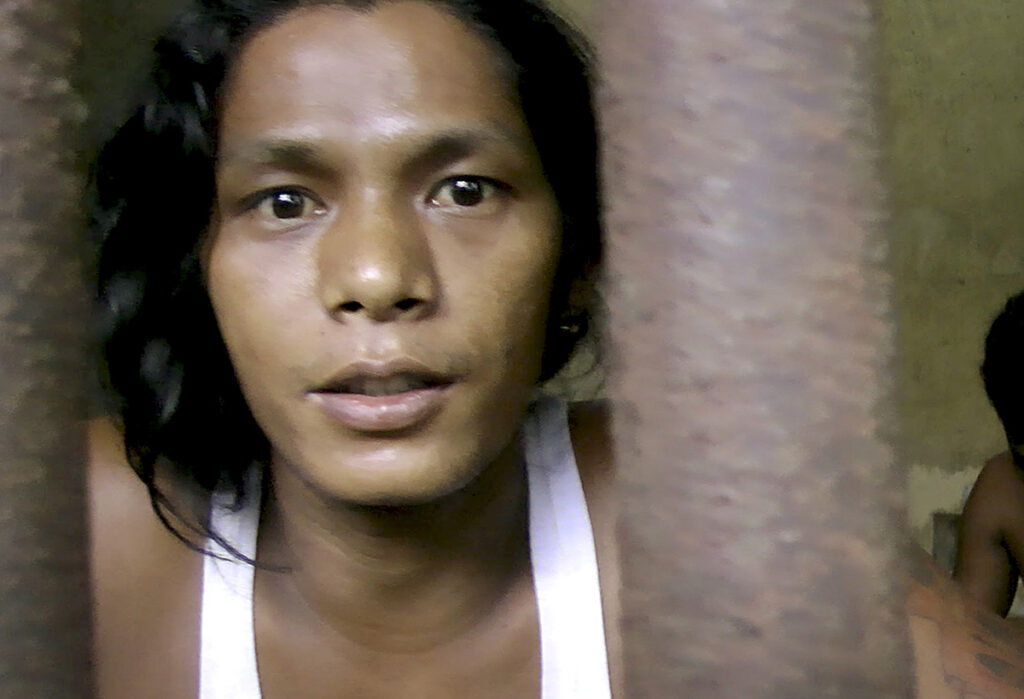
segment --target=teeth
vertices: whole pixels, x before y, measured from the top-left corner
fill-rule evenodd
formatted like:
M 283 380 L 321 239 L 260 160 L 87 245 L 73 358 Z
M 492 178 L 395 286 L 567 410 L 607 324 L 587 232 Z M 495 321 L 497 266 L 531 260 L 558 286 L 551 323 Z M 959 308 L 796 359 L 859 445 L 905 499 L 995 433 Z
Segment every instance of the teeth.
M 426 388 L 428 384 L 423 380 L 415 377 L 399 375 L 391 377 L 363 377 L 346 383 L 342 390 L 344 392 L 373 396 L 383 396 L 399 394 L 404 392 Z

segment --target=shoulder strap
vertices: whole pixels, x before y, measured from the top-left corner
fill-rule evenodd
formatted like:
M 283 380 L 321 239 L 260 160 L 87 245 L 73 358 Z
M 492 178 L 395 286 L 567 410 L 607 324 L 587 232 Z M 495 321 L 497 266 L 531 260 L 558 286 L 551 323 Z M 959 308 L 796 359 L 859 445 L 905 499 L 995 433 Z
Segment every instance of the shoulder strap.
M 611 693 L 595 545 L 589 516 L 571 442 L 564 402 L 545 396 L 535 403 L 524 427 L 524 435 L 529 491 L 530 546 L 541 633 L 542 699 L 567 699 L 579 697 L 590 699 L 610 699 Z
M 208 541 L 207 546 L 213 555 L 205 555 L 202 590 L 199 699 L 261 699 L 256 657 L 253 601 L 254 567 L 236 559 L 215 542 Z M 211 527 L 247 557 L 255 561 L 261 495 L 258 469 L 254 469 L 247 490 L 249 497 L 244 508 L 233 512 L 228 506 L 232 499 L 224 493 L 214 493 L 210 519 Z
M 531 560 L 540 621 L 543 699 L 611 699 L 600 589 L 593 533 L 571 443 L 564 403 L 546 396 L 535 404 L 524 426 L 529 498 Z M 210 549 L 221 558 L 207 556 L 204 562 L 201 622 L 200 699 L 260 699 L 256 659 L 253 608 L 254 567 L 231 558 L 222 548 L 211 542 Z M 216 495 L 211 510 L 211 526 L 248 557 L 255 558 L 260 503 L 259 482 L 255 480 L 247 507 L 233 512 L 225 505 L 230 499 Z

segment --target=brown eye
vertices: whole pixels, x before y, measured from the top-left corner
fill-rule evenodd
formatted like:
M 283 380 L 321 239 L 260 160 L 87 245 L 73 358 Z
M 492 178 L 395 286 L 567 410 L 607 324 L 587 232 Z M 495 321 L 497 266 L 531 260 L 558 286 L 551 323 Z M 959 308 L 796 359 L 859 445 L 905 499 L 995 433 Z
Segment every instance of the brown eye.
M 451 193 L 452 199 L 458 206 L 473 206 L 481 202 L 484 196 L 482 183 L 478 181 L 461 179 L 454 181 L 451 185 Z
M 317 213 L 321 210 L 319 203 L 310 196 L 300 191 L 292 189 L 284 189 L 270 192 L 259 200 L 257 208 L 260 214 L 267 218 L 284 221 L 304 218 Z
M 432 194 L 430 200 L 435 206 L 468 208 L 478 206 L 493 196 L 499 189 L 497 183 L 482 177 L 460 176 L 447 179 L 442 182 Z

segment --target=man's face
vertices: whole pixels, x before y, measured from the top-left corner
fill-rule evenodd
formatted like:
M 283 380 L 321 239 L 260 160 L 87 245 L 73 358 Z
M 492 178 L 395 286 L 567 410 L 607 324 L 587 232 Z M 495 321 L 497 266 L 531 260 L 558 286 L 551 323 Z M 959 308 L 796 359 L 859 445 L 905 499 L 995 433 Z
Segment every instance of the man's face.
M 205 260 L 207 285 L 218 322 L 247 402 L 273 447 L 275 458 L 326 494 L 359 504 L 396 504 L 432 501 L 468 483 L 509 445 L 521 421 L 538 373 L 560 236 L 558 210 L 521 111 L 493 48 L 457 19 L 423 2 L 394 2 L 363 13 L 333 6 L 297 10 L 250 39 L 226 83 L 219 146 L 216 213 Z

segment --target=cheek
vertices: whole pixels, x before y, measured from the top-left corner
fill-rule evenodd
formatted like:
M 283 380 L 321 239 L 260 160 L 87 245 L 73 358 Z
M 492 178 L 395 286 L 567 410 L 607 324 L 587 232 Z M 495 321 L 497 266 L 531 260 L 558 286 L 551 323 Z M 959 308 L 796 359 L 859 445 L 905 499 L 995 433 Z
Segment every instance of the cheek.
M 292 301 L 302 286 L 300 277 L 279 259 L 273 262 L 261 259 L 245 246 L 224 245 L 214 245 L 209 258 L 206 276 L 207 289 L 219 328 L 238 376 L 244 388 L 248 375 L 255 371 L 273 370 L 285 360 L 286 339 L 295 336 L 297 318 Z
M 513 314 L 519 322 L 532 321 L 538 332 L 542 335 L 546 322 L 560 249 L 560 236 L 557 225 L 551 221 L 545 229 L 551 231 L 529 245 L 524 245 L 516 258 L 507 263 L 508 274 L 497 277 L 508 281 L 503 285 L 498 284 L 502 294 L 511 302 L 510 307 Z M 526 327 L 520 326 L 519 331 L 525 331 Z
M 473 334 L 484 341 L 492 357 L 501 360 L 497 367 L 507 372 L 513 367 L 519 367 L 532 384 L 539 369 L 558 252 L 557 236 L 553 234 L 546 238 L 529 242 L 525 245 L 511 246 L 483 269 L 480 275 L 474 274 L 468 286 L 475 287 L 474 291 L 461 294 L 472 305 Z

